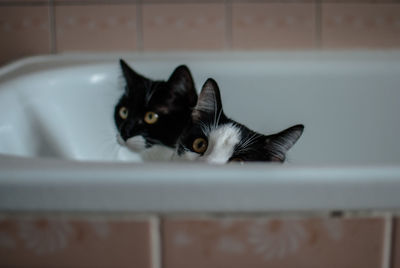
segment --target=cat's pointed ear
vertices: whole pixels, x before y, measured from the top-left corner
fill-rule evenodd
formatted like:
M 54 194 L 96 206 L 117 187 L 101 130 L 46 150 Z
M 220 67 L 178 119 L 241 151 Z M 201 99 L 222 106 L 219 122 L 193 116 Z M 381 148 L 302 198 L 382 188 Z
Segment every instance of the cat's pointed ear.
M 131 90 L 137 88 L 139 84 L 144 83 L 144 81 L 147 81 L 148 79 L 141 75 L 135 72 L 124 60 L 120 59 L 120 64 L 125 80 L 127 84 L 126 90 L 126 94 L 128 94 L 130 89 Z
M 222 104 L 219 87 L 214 79 L 209 78 L 203 86 L 201 91 L 196 105 L 192 113 L 192 116 L 194 120 L 201 118 L 201 114 L 208 114 L 213 116 L 218 115 L 222 112 Z
M 190 71 L 188 67 L 184 65 L 179 65 L 174 71 L 171 75 L 167 82 L 172 90 L 176 93 L 181 95 L 187 97 L 188 102 L 190 107 L 194 107 L 196 105 L 197 99 L 197 94 L 192 76 Z
M 265 144 L 265 148 L 270 152 L 272 161 L 282 162 L 285 160 L 285 156 L 288 150 L 295 144 L 302 134 L 304 129 L 304 125 L 295 125 L 276 134 L 266 136 Z

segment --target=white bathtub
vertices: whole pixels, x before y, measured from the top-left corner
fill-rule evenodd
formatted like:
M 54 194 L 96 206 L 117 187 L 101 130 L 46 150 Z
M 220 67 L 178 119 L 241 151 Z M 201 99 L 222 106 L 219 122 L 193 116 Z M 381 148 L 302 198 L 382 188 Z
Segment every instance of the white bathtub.
M 25 59 L 0 69 L 0 211 L 91 211 L 170 212 L 240 212 L 366 210 L 392 210 L 400 208 L 400 52 L 369 52 L 201 53 L 144 53 L 87 55 L 83 54 L 48 56 Z M 282 165 L 262 163 L 257 164 L 214 166 L 195 163 L 137 163 L 138 157 L 125 149 L 117 147 L 112 113 L 114 104 L 122 93 L 121 79 L 118 60 L 121 56 L 137 71 L 151 78 L 166 79 L 178 64 L 187 64 L 191 70 L 198 90 L 208 77 L 212 77 L 220 84 L 225 114 L 253 129 L 266 134 L 276 132 L 295 124 L 301 123 L 306 126 L 303 135 L 289 152 L 287 162 Z

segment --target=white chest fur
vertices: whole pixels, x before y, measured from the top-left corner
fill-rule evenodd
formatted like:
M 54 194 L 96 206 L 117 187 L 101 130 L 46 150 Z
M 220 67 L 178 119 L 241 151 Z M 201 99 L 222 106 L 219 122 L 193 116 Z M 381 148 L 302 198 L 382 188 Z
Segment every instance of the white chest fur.
M 161 145 L 153 145 L 152 147 L 148 148 L 145 147 L 146 142 L 144 138 L 141 136 L 135 136 L 131 138 L 130 138 L 125 142 L 121 145 L 125 146 L 130 150 L 139 154 L 140 154 L 141 160 L 144 161 L 160 161 L 171 160 L 172 157 L 175 152 L 175 149 L 171 148 Z

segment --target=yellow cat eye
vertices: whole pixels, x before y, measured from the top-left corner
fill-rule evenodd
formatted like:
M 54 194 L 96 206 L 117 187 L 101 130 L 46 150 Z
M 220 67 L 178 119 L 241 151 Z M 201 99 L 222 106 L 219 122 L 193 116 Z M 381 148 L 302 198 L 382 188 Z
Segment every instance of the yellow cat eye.
M 157 122 L 158 121 L 158 117 L 159 117 L 157 113 L 153 112 L 149 111 L 151 112 L 146 112 L 146 113 L 144 117 L 144 121 L 148 124 L 153 124 Z
M 204 153 L 206 150 L 208 146 L 208 145 L 207 141 L 203 138 L 198 138 L 196 139 L 195 139 L 192 146 L 194 151 L 197 153 Z
M 125 107 L 121 107 L 119 110 L 119 115 L 123 120 L 127 119 L 128 115 L 128 109 Z

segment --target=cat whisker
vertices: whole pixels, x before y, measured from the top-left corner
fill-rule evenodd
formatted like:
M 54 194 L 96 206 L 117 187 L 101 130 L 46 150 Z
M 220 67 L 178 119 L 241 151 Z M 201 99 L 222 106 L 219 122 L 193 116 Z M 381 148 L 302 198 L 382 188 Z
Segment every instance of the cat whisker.
M 187 147 L 185 145 L 181 144 L 181 146 L 182 146 L 184 151 L 187 152 L 191 152 L 191 150 Z
M 161 144 L 159 140 L 158 140 L 147 136 L 143 138 L 147 139 L 145 140 L 154 144 Z
M 221 109 L 218 116 L 217 120 L 214 125 L 214 129 L 215 127 L 216 129 L 219 124 L 220 119 L 223 111 L 221 110 L 223 109 Z
M 98 141 L 103 144 L 106 143 L 112 143 L 116 141 L 115 137 L 111 135 L 103 135 L 103 137 L 100 136 Z
M 122 147 L 117 144 L 114 144 L 114 146 L 111 150 L 111 154 L 110 154 L 112 157 L 112 159 L 117 159 L 118 154 L 121 148 Z
M 239 147 L 239 149 L 236 149 L 235 152 L 238 153 L 246 153 L 255 149 L 250 147 L 251 146 L 247 146 L 245 147 Z
M 151 83 L 150 81 L 146 81 L 145 85 L 146 91 L 147 95 L 146 93 L 146 97 L 145 101 L 147 105 L 148 104 L 154 93 L 155 93 L 159 86 L 159 84 L 156 84 L 156 86 L 152 88 L 151 87 Z
M 215 93 L 216 92 L 212 91 L 213 96 L 214 108 L 214 130 L 217 126 L 217 109 L 218 107 L 216 99 Z M 222 112 L 222 109 L 221 110 Z
M 243 141 L 241 141 L 241 142 L 238 146 L 237 152 L 240 153 L 247 153 L 250 149 L 251 147 L 255 142 L 261 135 L 257 133 L 253 133 L 249 138 L 247 138 Z
M 208 124 L 200 120 L 199 124 L 202 131 L 207 137 L 212 130 L 211 126 Z
M 243 142 L 242 140 L 240 145 L 243 147 L 246 147 L 254 142 L 255 139 L 257 135 L 258 134 L 254 133 L 248 138 L 246 138 Z
M 113 140 L 108 140 L 110 139 L 106 140 L 97 147 L 98 148 L 97 150 L 100 155 L 103 155 L 110 159 L 116 159 L 118 154 L 118 152 L 121 147 L 118 143 Z

